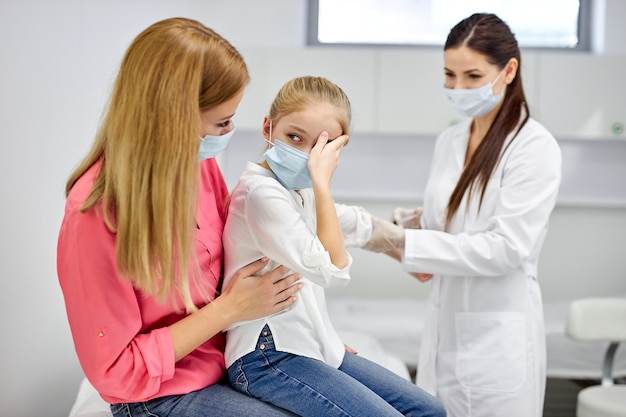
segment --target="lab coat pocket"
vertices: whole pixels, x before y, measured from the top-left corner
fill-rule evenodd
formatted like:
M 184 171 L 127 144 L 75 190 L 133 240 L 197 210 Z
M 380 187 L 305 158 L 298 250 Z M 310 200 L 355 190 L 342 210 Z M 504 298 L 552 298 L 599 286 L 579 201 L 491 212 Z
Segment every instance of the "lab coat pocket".
M 523 314 L 515 312 L 483 312 L 479 313 L 456 313 L 457 355 L 457 376 L 460 382 L 469 389 L 476 390 L 485 390 L 501 392 L 515 392 L 525 383 L 527 370 L 526 344 L 526 321 Z

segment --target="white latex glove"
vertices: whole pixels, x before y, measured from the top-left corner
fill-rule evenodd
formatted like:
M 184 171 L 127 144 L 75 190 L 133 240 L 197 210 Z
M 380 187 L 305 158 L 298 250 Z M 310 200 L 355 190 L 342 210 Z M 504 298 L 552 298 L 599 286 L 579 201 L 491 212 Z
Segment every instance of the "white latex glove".
M 399 207 L 399 208 L 394 209 L 392 216 L 393 223 L 406 229 L 420 229 L 420 220 L 424 209 L 420 207 L 412 209 L 407 209 Z
M 362 247 L 365 249 L 374 252 L 385 252 L 404 247 L 405 239 L 405 233 L 403 228 L 392 223 L 374 216 L 371 216 L 372 224 L 372 234 L 368 242 Z

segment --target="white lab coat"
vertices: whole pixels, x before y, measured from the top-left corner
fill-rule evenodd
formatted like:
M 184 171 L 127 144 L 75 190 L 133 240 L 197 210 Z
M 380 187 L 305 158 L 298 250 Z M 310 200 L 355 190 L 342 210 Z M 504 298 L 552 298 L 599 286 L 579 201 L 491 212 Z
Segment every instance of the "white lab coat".
M 529 120 L 503 154 L 488 184 L 480 211 L 478 205 L 479 190 L 468 203 L 467 193 L 449 227 L 445 230 L 445 211 L 451 194 L 463 169 L 471 120 L 464 121 L 447 129 L 438 137 L 424 199 L 424 211 L 421 230 L 407 230 L 403 265 L 408 272 L 434 273 L 421 346 L 417 379 L 419 386 L 436 395 L 445 403 L 449 417 L 541 417 L 545 387 L 546 352 L 541 294 L 537 279 L 537 261 L 547 231 L 549 217 L 554 207 L 561 178 L 561 154 L 557 142 L 547 130 L 533 119 Z

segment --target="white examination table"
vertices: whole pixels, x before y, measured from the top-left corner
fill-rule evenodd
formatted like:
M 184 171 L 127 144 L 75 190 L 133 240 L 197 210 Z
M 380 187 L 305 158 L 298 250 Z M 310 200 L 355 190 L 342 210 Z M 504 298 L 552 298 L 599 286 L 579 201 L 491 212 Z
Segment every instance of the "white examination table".
M 348 329 L 353 332 L 369 334 L 377 339 L 385 352 L 399 358 L 412 369 L 416 368 L 423 325 L 425 302 L 407 298 L 378 298 L 340 297 L 327 297 L 328 308 L 331 319 L 338 330 Z M 544 312 L 547 346 L 547 376 L 553 378 L 576 379 L 599 379 L 601 375 L 602 362 L 608 343 L 574 342 L 565 335 L 565 325 L 569 301 L 561 302 L 544 302 Z M 614 366 L 614 377 L 626 377 L 626 349 L 617 350 Z

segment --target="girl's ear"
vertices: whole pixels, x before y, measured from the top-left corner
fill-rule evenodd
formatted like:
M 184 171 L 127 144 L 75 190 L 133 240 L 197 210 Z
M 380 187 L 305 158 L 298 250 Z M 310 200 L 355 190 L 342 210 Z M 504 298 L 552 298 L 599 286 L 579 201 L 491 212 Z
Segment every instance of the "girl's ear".
M 270 121 L 269 116 L 265 116 L 264 118 L 262 131 L 263 135 L 263 136 L 266 140 L 270 141 L 273 139 L 271 138 L 270 137 Z

